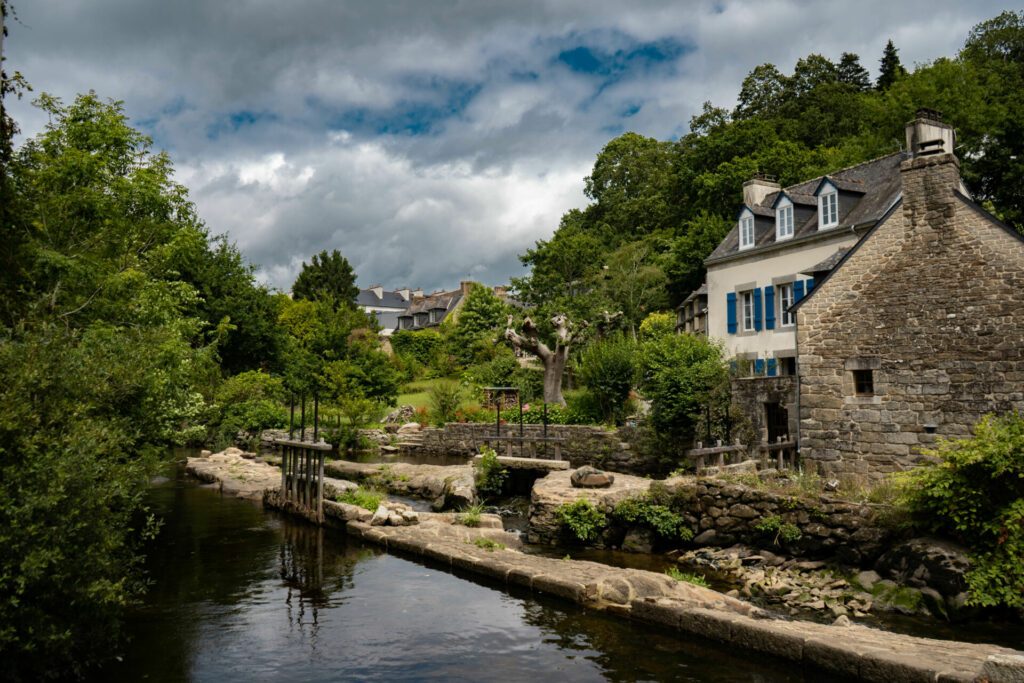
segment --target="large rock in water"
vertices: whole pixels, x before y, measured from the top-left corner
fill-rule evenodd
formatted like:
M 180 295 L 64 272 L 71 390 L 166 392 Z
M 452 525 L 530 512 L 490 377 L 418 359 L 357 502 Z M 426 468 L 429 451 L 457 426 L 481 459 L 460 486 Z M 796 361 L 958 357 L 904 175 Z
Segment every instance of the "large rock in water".
M 929 587 L 948 597 L 956 596 L 966 590 L 965 574 L 969 568 L 969 560 L 965 549 L 951 542 L 930 538 L 915 538 L 893 547 L 880 557 L 875 567 L 881 576 L 918 588 Z
M 571 485 L 576 488 L 608 488 L 613 484 L 615 479 L 613 475 L 589 466 L 583 466 L 574 471 L 570 476 Z

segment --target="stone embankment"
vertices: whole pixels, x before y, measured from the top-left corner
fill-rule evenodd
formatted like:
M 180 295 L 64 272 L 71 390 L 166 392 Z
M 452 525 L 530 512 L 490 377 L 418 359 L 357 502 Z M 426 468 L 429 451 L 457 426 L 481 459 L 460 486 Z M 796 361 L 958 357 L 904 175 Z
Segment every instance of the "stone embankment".
M 268 489 L 279 489 L 281 481 L 281 468 L 265 462 L 260 456 L 232 447 L 220 453 L 212 454 L 208 451 L 203 451 L 200 457 L 188 459 L 186 469 L 188 474 L 206 483 L 218 485 L 222 492 L 248 499 L 262 499 L 264 491 Z M 325 496 L 332 497 L 346 490 L 357 488 L 356 484 L 345 480 L 325 477 L 324 486 Z
M 325 473 L 343 478 L 367 483 L 395 494 L 423 498 L 431 501 L 434 510 L 455 510 L 475 504 L 478 500 L 472 466 L 453 466 L 419 465 L 403 463 L 373 464 L 338 460 L 325 463 Z
M 457 514 L 420 513 L 416 523 L 399 525 L 373 524 L 374 513 L 350 505 L 325 501 L 326 523 L 385 548 L 500 581 L 570 600 L 582 605 L 755 651 L 801 662 L 818 670 L 883 683 L 927 681 L 982 681 L 1006 683 L 1024 680 L 1024 653 L 990 645 L 933 640 L 886 632 L 851 624 L 842 616 L 832 625 L 780 620 L 747 602 L 652 572 L 616 568 L 592 562 L 539 557 L 515 550 L 515 536 L 497 528 L 495 520 L 485 515 L 479 528 L 456 524 Z M 198 467 L 190 459 L 188 471 L 203 471 L 221 481 L 224 492 L 245 491 L 252 487 L 228 480 L 247 471 L 239 455 L 218 454 L 219 467 Z M 272 486 L 264 498 L 270 506 L 279 501 Z M 575 489 L 589 494 L 610 489 Z M 620 493 L 639 490 L 636 484 Z M 626 477 L 616 475 L 616 486 Z

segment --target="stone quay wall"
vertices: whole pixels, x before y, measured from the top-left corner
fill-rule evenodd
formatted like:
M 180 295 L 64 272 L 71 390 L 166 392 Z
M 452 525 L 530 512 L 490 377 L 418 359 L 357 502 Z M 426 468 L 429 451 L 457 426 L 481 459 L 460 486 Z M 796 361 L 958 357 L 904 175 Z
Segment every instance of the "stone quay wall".
M 600 426 L 578 425 L 548 425 L 547 436 L 564 440 L 560 445 L 562 459 L 569 461 L 573 467 L 588 465 L 612 471 L 633 474 L 646 474 L 656 471 L 657 465 L 653 460 L 637 453 L 633 448 L 633 428 L 608 429 Z M 448 423 L 442 428 L 423 428 L 406 447 L 420 454 L 441 456 L 459 454 L 469 457 L 479 453 L 479 446 L 489 437 L 495 435 L 495 425 L 483 423 Z M 525 424 L 522 435 L 527 438 L 541 438 L 544 433 L 543 425 Z M 544 457 L 544 444 L 526 444 L 524 454 L 528 457 Z M 519 424 L 502 424 L 501 436 L 519 436 Z M 547 458 L 554 458 L 554 445 L 546 444 Z M 520 456 L 520 444 L 512 444 L 512 456 Z M 502 443 L 497 449 L 500 455 L 506 454 Z

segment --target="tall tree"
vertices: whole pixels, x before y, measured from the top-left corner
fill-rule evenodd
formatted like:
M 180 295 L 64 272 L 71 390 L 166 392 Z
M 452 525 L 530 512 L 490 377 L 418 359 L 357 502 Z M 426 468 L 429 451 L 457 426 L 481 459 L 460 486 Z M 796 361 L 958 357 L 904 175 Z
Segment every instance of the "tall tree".
M 838 67 L 838 78 L 839 82 L 852 86 L 857 90 L 863 92 L 869 90 L 871 86 L 870 73 L 861 65 L 858 54 L 847 52 L 843 52 Z
M 314 300 L 330 298 L 338 305 L 346 303 L 353 304 L 360 291 L 355 284 L 355 275 L 351 266 L 345 257 L 336 249 L 329 253 L 325 250 L 312 257 L 310 265 L 303 262 L 301 270 L 292 288 L 292 298 Z
M 738 103 L 733 116 L 739 118 L 747 118 L 755 116 L 773 116 L 777 113 L 785 98 L 788 87 L 788 78 L 782 74 L 774 64 L 767 63 L 756 66 L 743 80 L 738 97 Z
M 893 84 L 907 73 L 900 61 L 897 49 L 890 38 L 885 46 L 882 57 L 880 61 L 880 71 L 879 76 L 876 82 L 876 88 L 881 91 L 888 90 Z

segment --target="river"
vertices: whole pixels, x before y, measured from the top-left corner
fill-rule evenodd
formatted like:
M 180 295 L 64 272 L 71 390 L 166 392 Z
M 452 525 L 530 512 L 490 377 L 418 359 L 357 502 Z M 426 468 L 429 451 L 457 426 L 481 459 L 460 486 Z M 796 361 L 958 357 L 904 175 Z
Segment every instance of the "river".
M 739 653 L 530 593 L 447 572 L 360 544 L 339 531 L 319 529 L 188 481 L 180 475 L 150 491 L 150 507 L 164 521 L 161 533 L 148 550 L 147 568 L 153 583 L 143 605 L 132 611 L 128 625 L 133 637 L 123 661 L 102 672 L 104 681 L 537 681 L 539 677 L 560 681 L 812 681 L 817 677 L 781 660 Z

